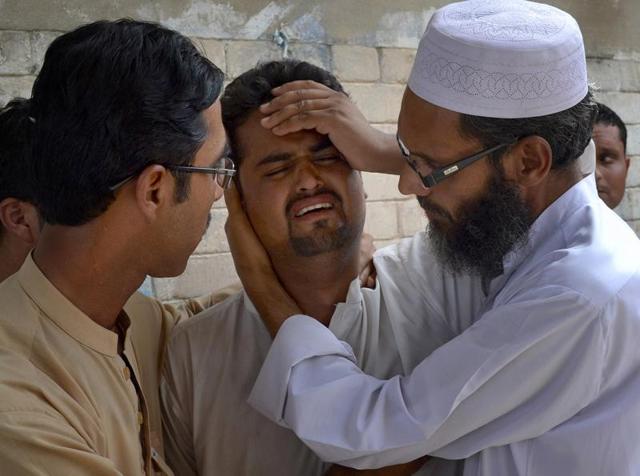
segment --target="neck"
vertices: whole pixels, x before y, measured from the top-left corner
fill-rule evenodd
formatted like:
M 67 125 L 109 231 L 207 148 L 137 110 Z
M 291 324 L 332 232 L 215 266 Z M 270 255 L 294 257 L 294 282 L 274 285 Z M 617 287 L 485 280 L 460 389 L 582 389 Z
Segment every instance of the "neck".
M 96 323 L 108 329 L 112 329 L 125 303 L 141 284 L 145 278 L 145 274 L 136 269 L 134 255 L 126 244 L 128 239 L 104 231 L 109 228 L 97 219 L 85 225 L 73 227 L 57 226 L 49 226 L 45 227 L 33 255 L 34 262 L 54 286 L 78 308 Z
M 0 238 L 0 283 L 13 274 L 17 272 L 20 268 L 32 245 L 27 244 L 23 241 L 5 231 L 5 235 Z
M 350 284 L 358 274 L 359 244 L 359 237 L 352 244 L 340 250 L 326 253 L 311 257 L 303 257 L 290 255 L 285 258 L 273 260 L 275 270 L 285 289 L 296 302 L 305 314 L 313 317 L 320 322 L 328 326 L 334 311 L 336 304 L 345 300 Z
M 576 167 L 570 167 L 564 170 L 557 171 L 549 175 L 549 179 L 535 189 L 530 195 L 529 204 L 531 208 L 533 219 L 537 219 L 540 214 L 566 192 L 585 177 Z

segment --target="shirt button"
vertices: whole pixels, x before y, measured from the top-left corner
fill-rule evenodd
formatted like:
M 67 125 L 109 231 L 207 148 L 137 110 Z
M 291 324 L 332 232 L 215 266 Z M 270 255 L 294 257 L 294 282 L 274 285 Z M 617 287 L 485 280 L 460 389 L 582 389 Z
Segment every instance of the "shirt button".
M 138 425 L 141 426 L 143 425 L 144 421 L 144 417 L 142 412 L 138 412 L 137 416 L 138 420 Z
M 126 380 L 130 380 L 131 376 L 131 375 L 130 371 L 128 367 L 124 367 L 122 370 L 123 376 L 125 379 Z

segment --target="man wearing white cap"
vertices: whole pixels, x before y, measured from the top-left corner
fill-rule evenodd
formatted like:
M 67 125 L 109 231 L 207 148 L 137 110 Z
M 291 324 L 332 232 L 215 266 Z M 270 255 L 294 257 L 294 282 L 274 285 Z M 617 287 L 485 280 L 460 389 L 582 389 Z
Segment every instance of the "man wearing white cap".
M 592 174 L 584 178 L 578 159 L 589 142 L 594 105 L 588 90 L 584 49 L 579 27 L 571 16 L 551 6 L 516 0 L 472 0 L 443 7 L 434 14 L 422 39 L 400 113 L 397 140 L 401 154 L 391 152 L 389 141 L 343 113 L 347 108 L 313 85 L 293 85 L 275 92 L 279 96 L 262 110 L 273 115 L 263 123 L 277 134 L 307 127 L 327 133 L 338 148 L 362 147 L 350 164 L 359 169 L 400 174 L 400 191 L 415 195 L 430 220 L 426 241 L 419 235 L 398 246 L 397 293 L 416 305 L 416 320 L 442 318 L 457 336 L 421 361 L 409 375 L 381 381 L 358 370 L 351 350 L 322 325 L 300 313 L 297 304 L 282 291 L 257 240 L 253 236 L 234 192 L 227 197 L 230 214 L 227 229 L 237 266 L 249 295 L 275 339 L 253 390 L 250 403 L 270 418 L 293 429 L 321 458 L 353 467 L 381 467 L 428 454 L 451 459 L 465 459 L 464 475 L 640 475 L 640 352 L 640 243 L 629 227 L 599 200 Z M 455 273 L 472 274 L 487 296 L 482 311 L 472 322 L 461 322 L 454 311 L 437 316 L 421 314 L 416 295 L 430 295 L 436 270 L 441 264 Z M 443 271 L 438 286 L 455 287 L 456 277 Z M 418 336 L 408 344 L 415 345 L 430 336 Z

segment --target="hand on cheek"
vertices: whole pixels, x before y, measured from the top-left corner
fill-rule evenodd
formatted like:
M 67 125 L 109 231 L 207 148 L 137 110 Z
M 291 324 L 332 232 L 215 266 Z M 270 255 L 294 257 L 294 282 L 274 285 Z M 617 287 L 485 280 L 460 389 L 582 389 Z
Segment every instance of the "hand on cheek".
M 298 306 L 283 288 L 273 268 L 269 257 L 252 227 L 242 205 L 239 192 L 234 185 L 225 191 L 225 199 L 229 213 L 225 226 L 225 230 L 236 269 L 245 289 L 273 337 L 284 321 L 290 316 L 301 312 Z

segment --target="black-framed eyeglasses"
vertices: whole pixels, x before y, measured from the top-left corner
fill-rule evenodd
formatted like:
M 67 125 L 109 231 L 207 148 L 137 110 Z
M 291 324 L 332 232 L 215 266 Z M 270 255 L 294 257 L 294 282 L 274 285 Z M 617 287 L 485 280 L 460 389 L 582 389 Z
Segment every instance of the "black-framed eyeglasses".
M 227 157 L 223 157 L 217 161 L 215 167 L 205 167 L 189 166 L 173 165 L 169 164 L 163 166 L 167 169 L 186 173 L 203 173 L 213 175 L 218 185 L 224 189 L 229 187 L 232 178 L 237 172 L 235 164 L 231 158 Z M 109 188 L 113 192 L 137 176 L 138 172 L 127 177 Z
M 425 163 L 425 158 L 417 154 L 412 153 L 401 140 L 398 134 L 395 135 L 401 152 L 405 160 L 421 179 L 425 187 L 430 188 L 457 173 L 477 161 L 499 150 L 515 144 L 517 140 L 497 145 L 483 150 L 477 153 L 442 167 L 436 168 L 431 167 Z

